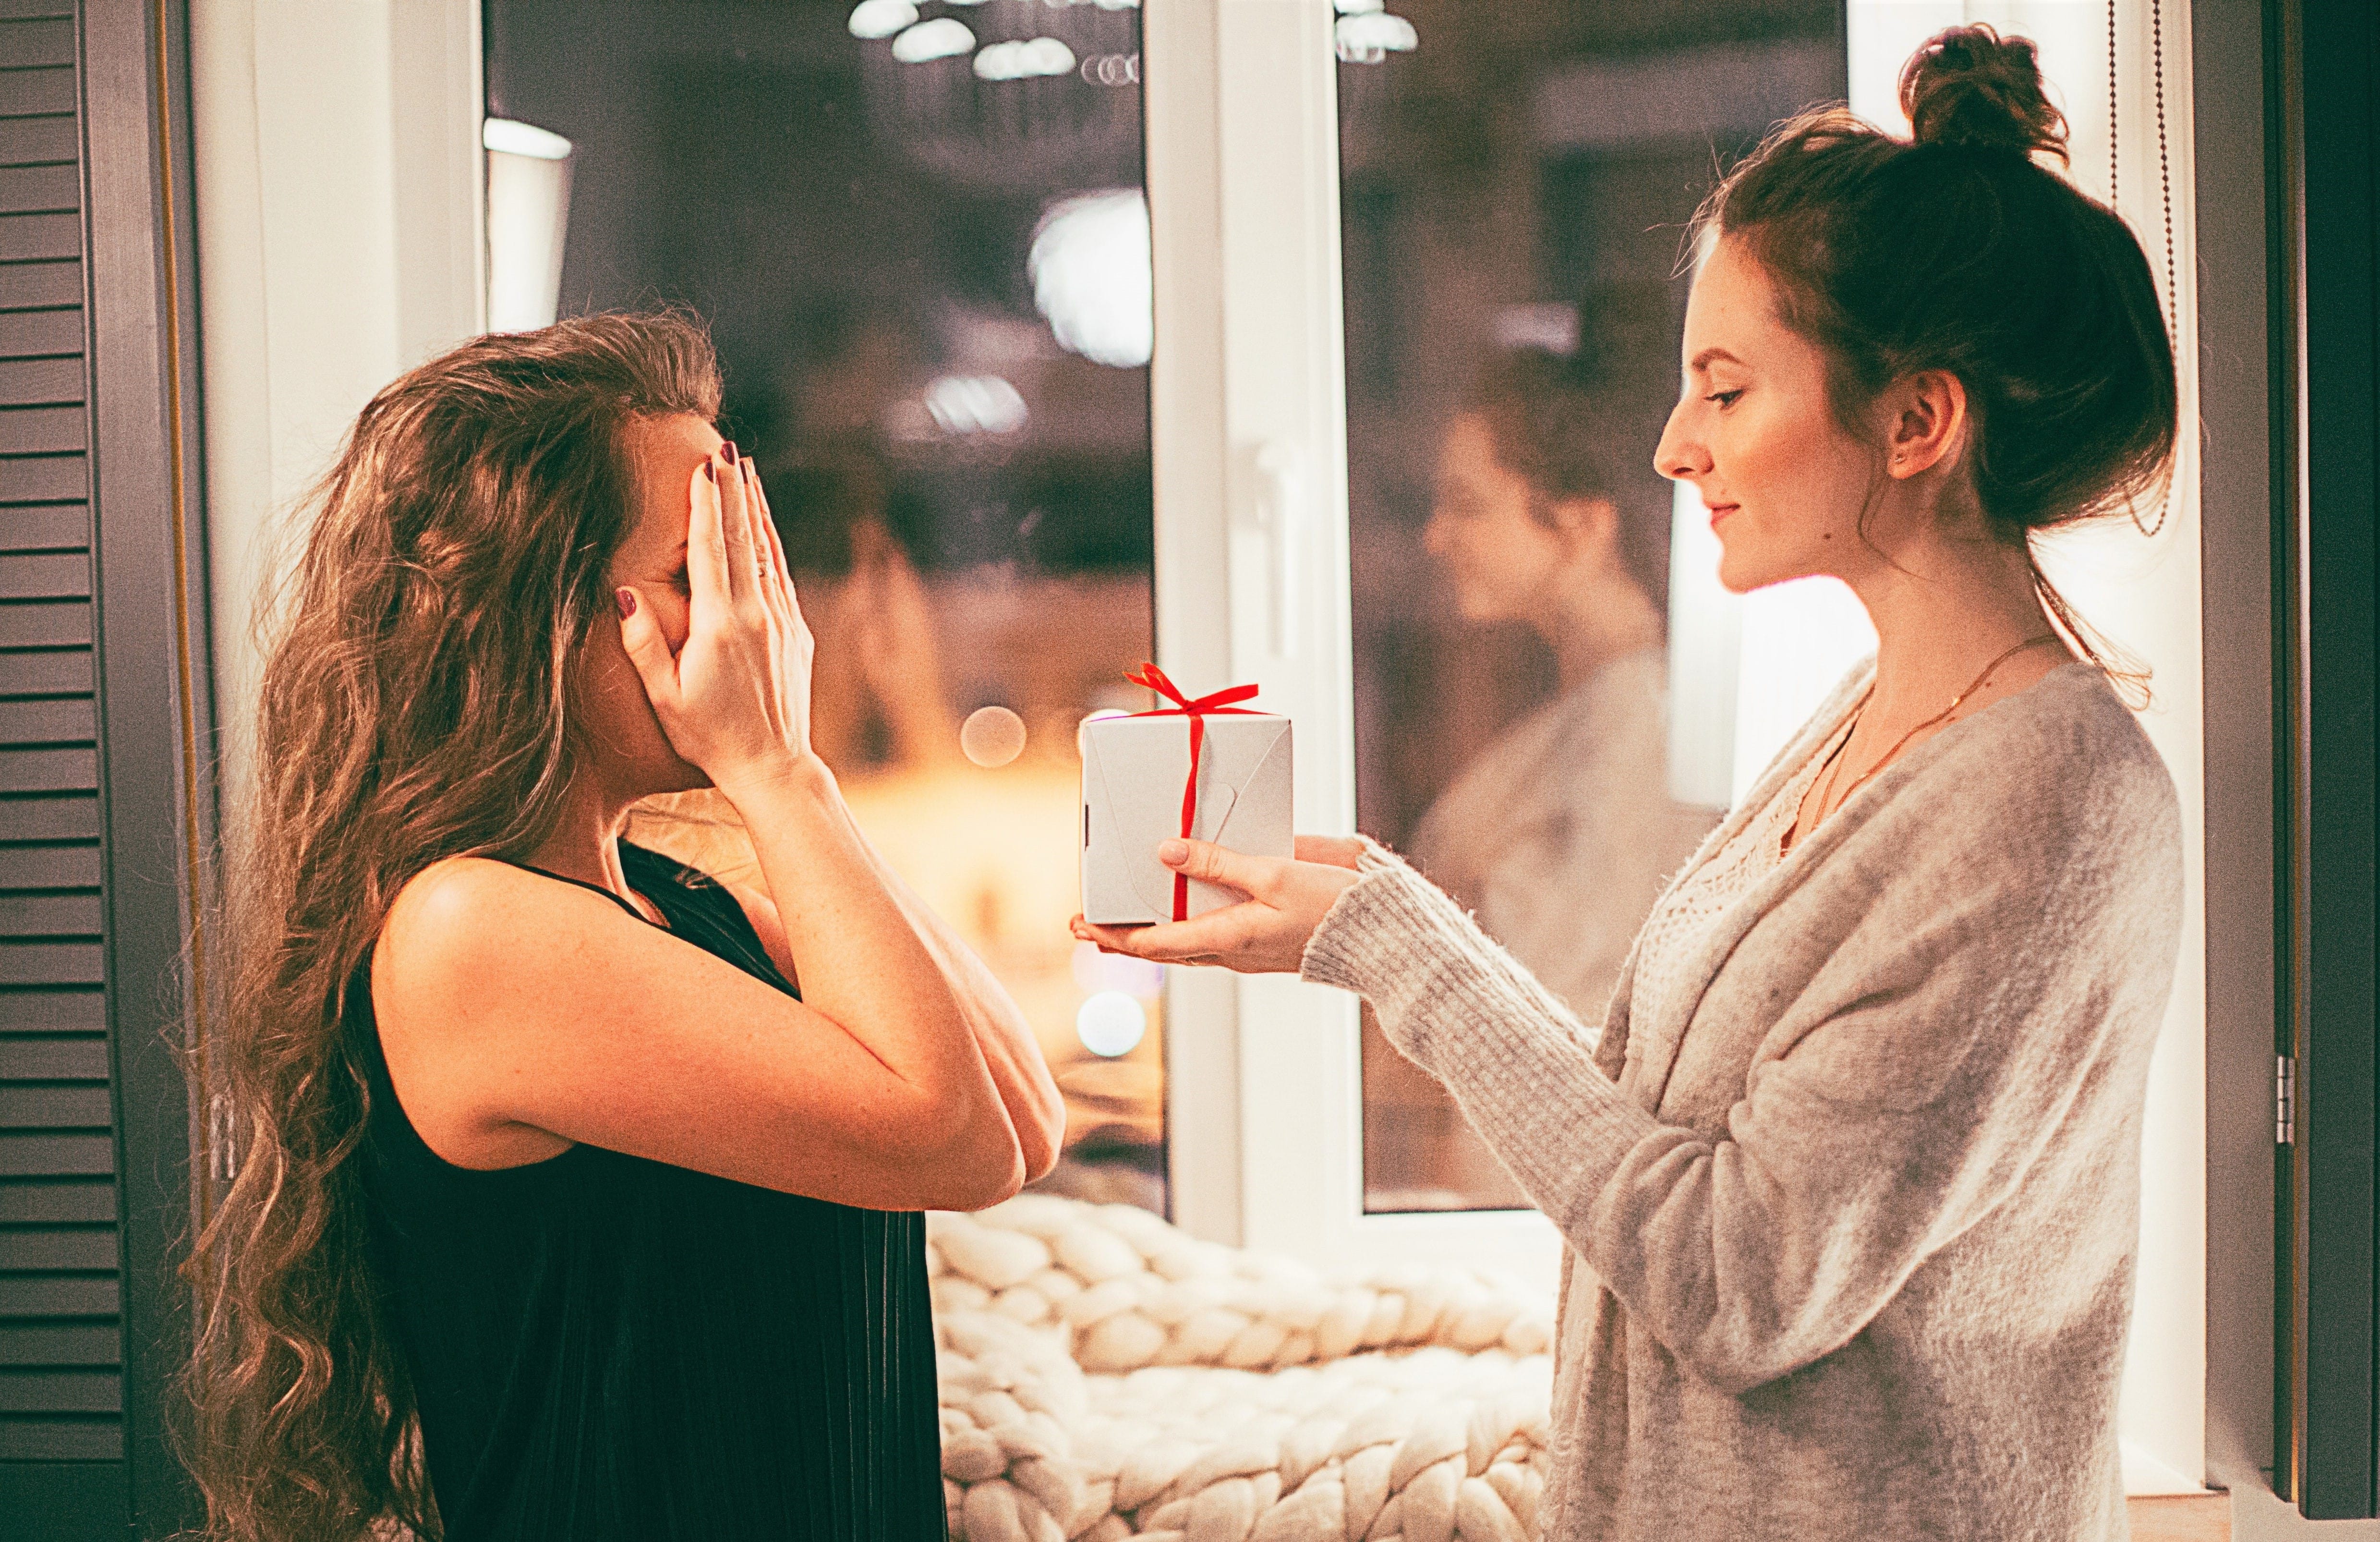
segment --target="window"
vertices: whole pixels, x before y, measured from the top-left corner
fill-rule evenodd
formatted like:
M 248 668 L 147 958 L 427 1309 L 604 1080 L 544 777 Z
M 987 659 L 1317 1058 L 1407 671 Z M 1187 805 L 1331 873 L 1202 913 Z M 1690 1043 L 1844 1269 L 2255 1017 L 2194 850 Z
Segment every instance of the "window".
M 1026 1010 L 1069 1102 L 1066 1158 L 1046 1187 L 1164 1208 L 1164 1027 L 1157 968 L 1073 944 L 1065 922 L 1076 907 L 1076 722 L 1092 710 L 1148 705 L 1122 675 L 1151 653 L 1147 212 L 1142 194 L 1138 13 L 1127 5 L 998 6 L 735 6 L 488 0 L 492 284 L 502 300 L 515 273 L 552 275 L 554 253 L 516 254 L 554 221 L 554 176 L 515 162 L 566 155 L 567 237 L 558 255 L 562 311 L 683 302 L 710 320 L 728 382 L 722 428 L 759 461 L 817 641 L 813 737 L 876 845 L 930 905 L 958 926 Z M 729 870 L 751 859 L 701 795 L 637 825 L 642 837 Z
M 1844 92 L 1840 10 L 1828 0 L 1772 8 L 1753 21 L 1719 0 L 1673 9 L 1650 39 L 1636 18 L 1548 1 L 1500 7 L 1494 26 L 1450 14 L 1408 38 L 1386 13 L 1350 14 L 1337 35 L 1358 828 L 1406 853 L 1585 1019 L 1599 1018 L 1630 941 L 1661 888 L 1730 799 L 1726 738 L 1673 735 L 1664 704 L 1683 699 L 1682 728 L 1730 709 L 1732 676 L 1694 667 L 1719 605 L 1700 505 L 1655 471 L 1651 455 L 1676 392 L 1688 224 L 1717 174 L 1784 115 Z M 1512 1208 L 1526 1203 L 1439 1087 L 1366 1024 L 1362 1035 L 1364 1204 L 1373 1212 Z M 1678 676 L 1668 644 L 1674 633 L 1688 648 Z

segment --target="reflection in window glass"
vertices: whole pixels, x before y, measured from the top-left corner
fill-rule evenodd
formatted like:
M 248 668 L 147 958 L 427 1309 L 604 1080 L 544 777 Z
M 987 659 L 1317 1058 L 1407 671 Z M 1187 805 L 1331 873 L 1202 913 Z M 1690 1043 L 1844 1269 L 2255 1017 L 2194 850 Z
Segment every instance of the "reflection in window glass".
M 1721 170 L 1782 115 L 1844 93 L 1841 6 L 1823 0 L 1683 0 L 1653 12 L 1621 0 L 1523 0 L 1487 8 L 1445 0 L 1392 0 L 1386 9 L 1342 6 L 1339 78 L 1359 826 L 1408 854 L 1589 1022 L 1599 1020 L 1625 950 L 1662 884 L 1717 818 L 1727 770 L 1670 765 L 1671 528 L 1682 516 L 1651 456 L 1679 382 L 1685 224 Z M 1367 1022 L 1363 1049 L 1366 1207 L 1373 1211 L 1519 1207 L 1525 1201 L 1436 1083 L 1401 1058 Z
M 560 134 L 573 144 L 561 311 L 683 303 L 710 320 L 727 377 L 724 431 L 759 463 L 816 637 L 815 739 L 875 844 L 930 905 L 955 924 L 1026 1007 L 1068 1099 L 1068 1152 L 1047 1188 L 1163 1208 L 1162 1039 L 1157 968 L 1075 949 L 1065 925 L 1076 906 L 1077 722 L 1090 710 L 1147 705 L 1121 676 L 1150 652 L 1151 492 L 1147 401 L 1150 321 L 1136 9 L 1117 0 L 1077 6 L 616 0 L 487 0 L 489 113 Z M 636 834 L 714 868 L 750 868 L 748 850 L 700 794 L 638 821 Z

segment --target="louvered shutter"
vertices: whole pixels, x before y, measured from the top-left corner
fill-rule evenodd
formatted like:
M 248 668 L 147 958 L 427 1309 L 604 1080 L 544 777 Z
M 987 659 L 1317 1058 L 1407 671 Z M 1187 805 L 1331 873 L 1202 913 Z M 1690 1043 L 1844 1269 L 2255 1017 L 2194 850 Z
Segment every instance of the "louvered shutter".
M 118 1219 L 104 977 L 88 445 L 87 343 L 75 23 L 71 15 L 0 19 L 0 1462 L 123 1460 Z
M 191 593 L 203 594 L 202 544 L 186 514 L 199 502 L 181 446 L 196 443 L 188 288 L 187 140 L 180 100 L 186 8 L 173 0 L 0 0 L 0 1536 L 32 1542 L 164 1535 L 188 1515 L 187 1487 L 163 1446 L 164 1404 L 188 1318 L 168 1251 L 191 1224 L 189 1105 L 174 1055 L 189 1038 L 184 944 L 193 929 L 196 858 L 210 826 L 199 750 L 205 733 L 203 622 L 192 622 Z

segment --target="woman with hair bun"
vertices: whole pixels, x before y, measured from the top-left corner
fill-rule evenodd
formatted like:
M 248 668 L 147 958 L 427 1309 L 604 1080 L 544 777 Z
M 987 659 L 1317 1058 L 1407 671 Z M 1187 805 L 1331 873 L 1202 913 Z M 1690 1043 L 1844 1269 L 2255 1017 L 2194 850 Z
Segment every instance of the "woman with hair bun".
M 2130 509 L 2164 491 L 2177 435 L 2174 367 L 2148 261 L 2122 222 L 2056 174 L 2064 135 L 2026 42 L 1968 26 L 1932 39 L 1902 74 L 1909 140 L 1830 109 L 1785 123 L 1711 195 L 1683 337 L 1684 389 L 1657 451 L 1660 470 L 1698 489 L 1723 547 L 1721 579 L 1738 592 L 1815 573 L 1841 577 L 1865 603 L 1880 641 L 1672 881 L 1645 924 L 1602 1021 L 1581 1023 L 1412 868 L 1373 844 L 1307 838 L 1293 862 L 1169 842 L 1166 860 L 1251 898 L 1177 926 L 1077 930 L 1143 957 L 1300 973 L 1365 996 L 1391 1042 L 1449 1087 L 1476 1129 L 1568 1241 L 1546 1532 L 1562 1538 L 2104 1539 L 2126 1533 L 2115 1415 L 2139 1232 L 2139 1139 L 2148 1063 L 2171 984 L 2180 922 L 2180 825 L 2173 785 L 2074 614 L 2033 562 L 2031 534 Z

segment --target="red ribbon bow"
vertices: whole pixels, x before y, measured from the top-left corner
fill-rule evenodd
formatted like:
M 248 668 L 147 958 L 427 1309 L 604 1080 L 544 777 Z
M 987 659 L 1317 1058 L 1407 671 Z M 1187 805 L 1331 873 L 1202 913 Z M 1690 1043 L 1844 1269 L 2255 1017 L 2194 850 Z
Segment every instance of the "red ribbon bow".
M 1184 841 L 1191 837 L 1196 807 L 1198 774 L 1204 738 L 1203 716 L 1211 713 L 1265 714 L 1233 704 L 1256 698 L 1260 687 L 1252 684 L 1233 686 L 1188 699 L 1153 662 L 1144 662 L 1137 671 L 1128 674 L 1125 678 L 1171 700 L 1175 705 L 1130 715 L 1136 716 L 1185 715 L 1189 720 L 1189 771 L 1183 800 L 1180 834 Z M 1188 878 L 1177 870 L 1172 880 L 1172 921 L 1187 920 Z

